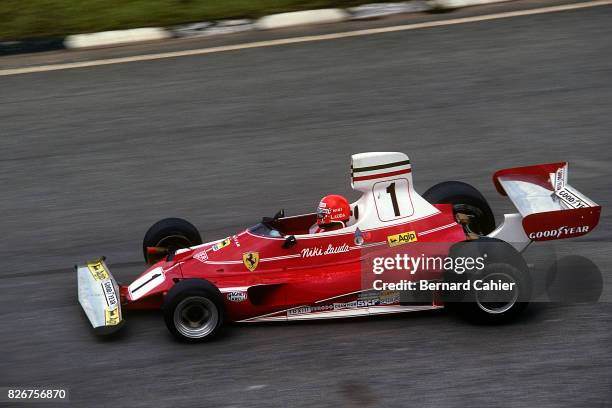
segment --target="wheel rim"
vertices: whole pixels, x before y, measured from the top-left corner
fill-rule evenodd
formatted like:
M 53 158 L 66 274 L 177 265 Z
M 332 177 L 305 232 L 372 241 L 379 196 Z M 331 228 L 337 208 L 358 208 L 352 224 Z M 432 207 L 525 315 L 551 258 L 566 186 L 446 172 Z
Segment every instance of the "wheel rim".
M 486 217 L 483 211 L 477 207 L 467 204 L 457 204 L 453 206 L 454 214 L 461 213 L 465 214 L 470 217 L 470 221 L 467 225 L 469 232 L 472 232 L 482 236 L 482 235 L 486 235 Z
M 512 276 L 504 273 L 494 273 L 487 275 L 482 283 L 495 281 L 505 283 L 514 283 L 512 290 L 491 290 L 485 291 L 481 290 L 475 291 L 476 303 L 480 309 L 489 314 L 499 314 L 509 311 L 516 303 L 519 296 L 519 291 L 518 284 Z
M 175 309 L 173 316 L 174 324 L 179 333 L 188 338 L 202 338 L 207 336 L 214 330 L 217 325 L 219 320 L 218 309 L 212 301 L 206 298 L 197 296 L 192 296 L 184 299 L 179 303 Z

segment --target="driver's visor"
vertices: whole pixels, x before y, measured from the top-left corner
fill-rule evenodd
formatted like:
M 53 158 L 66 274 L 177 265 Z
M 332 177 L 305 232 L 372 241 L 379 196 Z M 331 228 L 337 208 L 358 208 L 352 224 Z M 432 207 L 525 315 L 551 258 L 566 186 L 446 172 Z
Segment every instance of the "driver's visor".
M 325 216 L 331 213 L 330 209 L 318 207 L 317 210 L 317 217 L 318 219 L 322 219 L 326 217 Z

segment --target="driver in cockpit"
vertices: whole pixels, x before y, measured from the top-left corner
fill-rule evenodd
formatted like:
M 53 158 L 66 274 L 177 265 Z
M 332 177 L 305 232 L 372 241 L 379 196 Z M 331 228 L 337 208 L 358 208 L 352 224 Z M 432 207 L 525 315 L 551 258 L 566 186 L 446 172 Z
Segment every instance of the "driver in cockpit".
M 321 199 L 316 211 L 317 217 L 317 223 L 310 228 L 311 234 L 336 230 L 344 228 L 349 220 L 351 215 L 350 205 L 347 199 L 340 195 L 327 195 Z

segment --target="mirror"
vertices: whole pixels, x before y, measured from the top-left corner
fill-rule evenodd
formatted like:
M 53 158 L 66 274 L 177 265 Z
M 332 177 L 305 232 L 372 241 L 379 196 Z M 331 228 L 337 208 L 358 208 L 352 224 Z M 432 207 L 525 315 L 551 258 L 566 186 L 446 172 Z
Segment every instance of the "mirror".
M 297 243 L 297 240 L 294 235 L 289 235 L 285 240 L 282 246 L 282 248 L 287 249 L 291 248 L 293 246 Z

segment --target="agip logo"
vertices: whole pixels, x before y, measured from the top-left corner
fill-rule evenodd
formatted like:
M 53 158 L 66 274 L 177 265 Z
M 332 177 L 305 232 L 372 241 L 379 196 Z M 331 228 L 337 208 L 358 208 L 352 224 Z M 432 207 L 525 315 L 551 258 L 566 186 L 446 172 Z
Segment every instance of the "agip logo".
M 387 240 L 389 247 L 393 247 L 401 245 L 418 241 L 417 234 L 415 231 L 408 231 L 410 232 L 405 232 L 393 235 L 387 236 Z

